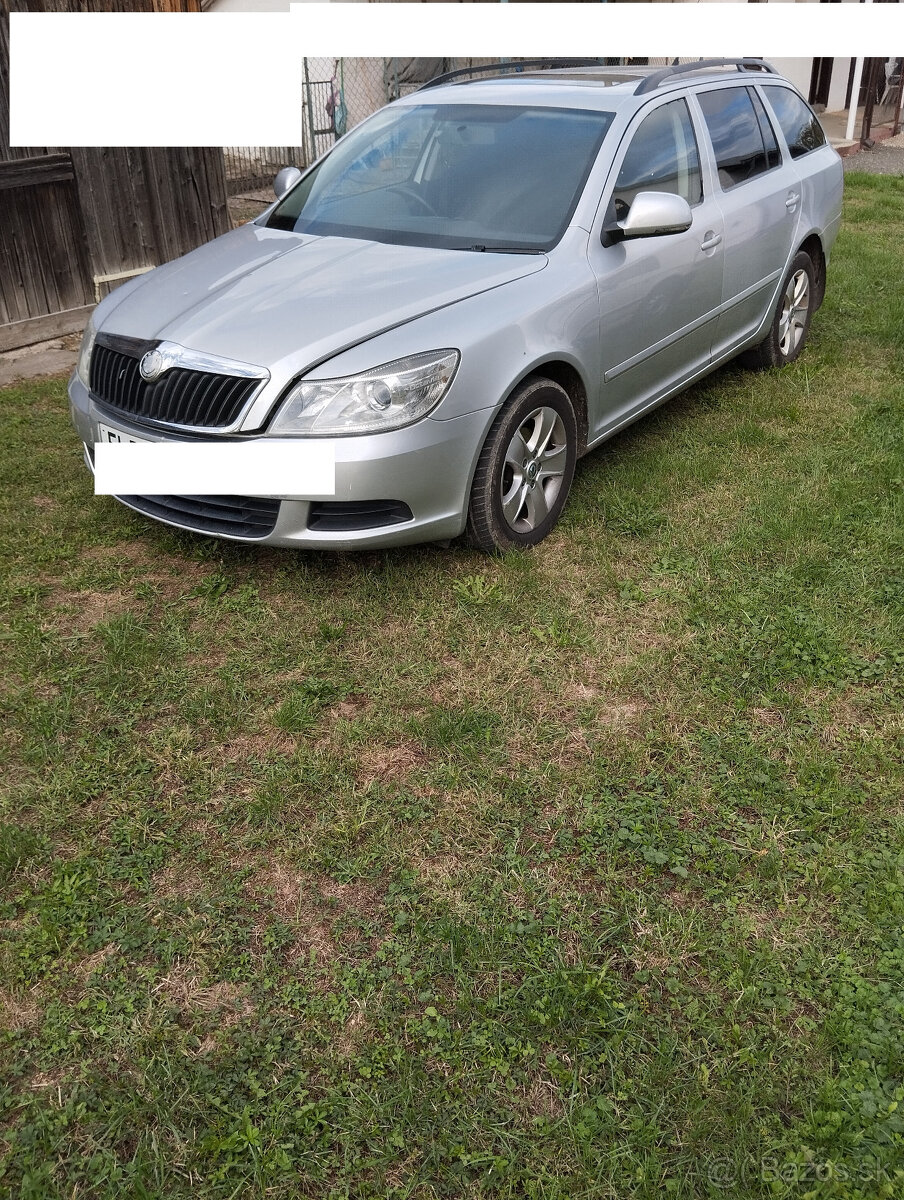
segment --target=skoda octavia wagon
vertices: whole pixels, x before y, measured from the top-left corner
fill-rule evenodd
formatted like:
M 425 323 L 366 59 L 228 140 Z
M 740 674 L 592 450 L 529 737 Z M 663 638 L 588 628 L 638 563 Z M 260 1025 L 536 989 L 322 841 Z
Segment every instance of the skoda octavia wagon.
M 301 466 L 290 494 L 250 495 L 238 473 L 232 495 L 120 495 L 123 504 L 174 526 L 243 541 L 290 547 L 353 548 L 451 539 L 463 534 L 489 553 L 538 543 L 563 512 L 578 457 L 674 394 L 739 353 L 762 366 L 783 366 L 799 356 L 825 289 L 827 263 L 841 216 L 842 164 L 796 88 L 760 59 L 700 61 L 657 70 L 525 61 L 443 76 L 364 121 L 303 174 L 291 167 L 277 178 L 278 201 L 258 219 L 117 289 L 99 305 L 86 332 L 70 388 L 71 412 L 91 467 L 98 441 L 169 441 L 293 443 L 331 462 L 334 491 L 315 494 Z

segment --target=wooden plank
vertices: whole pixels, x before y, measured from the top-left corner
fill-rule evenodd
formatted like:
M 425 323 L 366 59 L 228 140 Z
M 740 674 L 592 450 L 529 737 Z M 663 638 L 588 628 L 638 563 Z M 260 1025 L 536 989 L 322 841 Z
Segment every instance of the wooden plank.
M 83 330 L 94 307 L 90 304 L 74 309 L 24 320 L 0 326 L 0 352 L 18 348 Z
M 65 185 L 57 185 L 59 196 L 58 202 L 52 204 L 49 197 L 44 213 L 43 225 L 47 244 L 53 248 L 49 254 L 48 268 L 45 273 L 48 278 L 52 277 L 56 286 L 58 308 L 62 311 L 82 306 L 94 300 L 93 281 L 77 190 L 73 182 Z
M 0 319 L 9 322 L 81 306 L 94 298 L 76 190 L 72 181 L 50 183 L 43 187 L 11 189 L 3 193 L 4 218 L 0 223 Z
M 74 179 L 74 171 L 71 156 L 67 153 L 61 153 L 0 161 L 0 190 L 14 188 L 35 186 Z
M 9 38 L 9 19 L 0 1 L 0 158 L 8 157 L 10 134 L 10 109 L 8 93 L 9 67 L 10 62 L 9 51 L 10 47 Z

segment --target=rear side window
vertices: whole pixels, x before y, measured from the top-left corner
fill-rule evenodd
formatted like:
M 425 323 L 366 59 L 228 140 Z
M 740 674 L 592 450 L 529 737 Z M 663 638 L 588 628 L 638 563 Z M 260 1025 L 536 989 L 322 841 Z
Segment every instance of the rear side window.
M 614 192 L 615 213 L 618 221 L 625 218 L 636 195 L 643 191 L 665 192 L 680 195 L 692 206 L 702 200 L 702 184 L 698 149 L 686 102 L 682 99 L 659 106 L 643 120 L 633 137 L 620 169 Z
M 825 144 L 825 135 L 816 116 L 798 95 L 786 88 L 772 85 L 766 91 L 766 95 L 787 141 L 792 158 L 798 158 Z
M 763 138 L 763 133 L 750 90 L 741 86 L 702 92 L 697 95 L 712 142 L 721 186 L 726 190 L 752 179 L 778 163 L 778 155 L 772 134 L 773 152 L 768 154 Z

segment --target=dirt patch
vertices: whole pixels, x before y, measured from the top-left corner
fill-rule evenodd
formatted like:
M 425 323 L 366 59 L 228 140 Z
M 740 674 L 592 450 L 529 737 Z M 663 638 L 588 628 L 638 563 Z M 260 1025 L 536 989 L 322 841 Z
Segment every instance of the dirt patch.
M 188 589 L 192 589 L 217 570 L 212 564 L 177 557 L 171 553 L 163 553 L 150 543 L 137 539 L 130 539 L 107 546 L 95 546 L 84 551 L 82 557 L 107 564 L 114 564 L 141 570 L 140 581 L 159 588 L 166 596 L 184 596 Z
M 370 705 L 370 699 L 365 694 L 351 694 L 330 711 L 333 717 L 351 721 L 361 715 Z
M 422 856 L 418 854 L 409 855 L 413 868 L 429 882 L 447 886 L 450 881 L 461 875 L 465 869 L 473 870 L 476 866 L 473 857 L 466 862 L 454 853 L 444 853 L 430 856 Z
M 749 902 L 738 906 L 736 917 L 743 927 L 739 931 L 743 937 L 746 928 L 747 936 L 759 941 L 768 941 L 776 951 L 786 950 L 790 947 L 832 936 L 833 926 L 829 913 L 814 913 L 791 910 L 785 912 L 756 905 Z
M 697 908 L 697 901 L 690 893 L 677 886 L 673 886 L 664 893 L 664 900 L 677 909 Z
M 55 1089 L 59 1091 L 64 1082 L 68 1082 L 66 1074 L 61 1070 L 45 1072 L 38 1072 L 29 1079 L 28 1086 L 35 1091 L 41 1091 L 49 1089 Z

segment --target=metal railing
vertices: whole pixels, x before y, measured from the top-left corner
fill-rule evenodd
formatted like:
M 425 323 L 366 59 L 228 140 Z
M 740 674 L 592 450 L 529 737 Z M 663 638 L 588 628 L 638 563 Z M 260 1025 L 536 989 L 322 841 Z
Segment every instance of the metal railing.
M 227 194 L 231 197 L 264 189 L 270 190 L 275 176 L 281 168 L 290 165 L 303 165 L 304 155 L 301 147 L 245 147 L 223 147 Z

